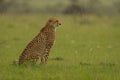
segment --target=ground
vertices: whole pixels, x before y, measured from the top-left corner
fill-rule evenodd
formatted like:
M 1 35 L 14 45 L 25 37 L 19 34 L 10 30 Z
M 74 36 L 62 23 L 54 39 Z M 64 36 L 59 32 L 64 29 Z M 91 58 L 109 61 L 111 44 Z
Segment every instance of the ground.
M 18 58 L 21 53 L 27 44 L 40 30 L 44 25 L 46 21 L 52 15 L 31 15 L 33 14 L 28 15 L 24 14 L 20 15 L 13 15 L 3 14 L 5 15 L 0 15 L 0 79 L 3 80 L 38 80 L 36 79 L 43 80 L 95 80 L 120 80 L 120 53 L 120 21 L 120 17 L 118 16 L 94 16 L 92 15 L 88 16 L 60 15 L 56 15 L 61 21 L 62 25 L 56 31 L 56 39 L 55 44 L 50 53 L 49 59 L 47 65 L 31 64 L 19 66 L 14 63 Z

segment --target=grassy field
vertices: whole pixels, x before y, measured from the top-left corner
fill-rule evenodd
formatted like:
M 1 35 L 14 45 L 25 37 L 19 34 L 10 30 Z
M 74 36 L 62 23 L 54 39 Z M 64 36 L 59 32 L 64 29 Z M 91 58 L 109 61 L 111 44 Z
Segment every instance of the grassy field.
M 118 16 L 110 16 L 112 17 L 106 16 L 75 16 L 55 15 L 61 20 L 62 26 L 56 30 L 56 41 L 54 46 L 51 51 L 47 65 L 31 64 L 19 66 L 13 63 L 16 60 L 18 60 L 18 58 L 21 53 L 29 41 L 39 32 L 41 28 L 46 22 L 46 20 L 51 16 L 47 15 L 0 15 L 0 80 L 120 80 L 120 17 Z

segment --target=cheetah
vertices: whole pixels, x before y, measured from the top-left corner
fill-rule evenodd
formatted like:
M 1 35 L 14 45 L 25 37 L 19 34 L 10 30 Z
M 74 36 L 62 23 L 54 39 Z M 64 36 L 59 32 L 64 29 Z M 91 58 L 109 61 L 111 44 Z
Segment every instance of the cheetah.
M 41 64 L 45 64 L 47 62 L 50 51 L 50 50 L 52 47 L 54 43 L 55 39 L 55 34 L 56 28 L 60 26 L 61 24 L 57 18 L 53 17 L 54 18 L 50 18 L 47 22 L 45 26 L 41 29 L 37 36 L 36 35 L 33 39 L 26 47 L 23 51 L 21 55 L 19 56 L 19 60 L 18 64 L 20 65 L 27 61 L 33 61 L 35 62 L 40 61 Z

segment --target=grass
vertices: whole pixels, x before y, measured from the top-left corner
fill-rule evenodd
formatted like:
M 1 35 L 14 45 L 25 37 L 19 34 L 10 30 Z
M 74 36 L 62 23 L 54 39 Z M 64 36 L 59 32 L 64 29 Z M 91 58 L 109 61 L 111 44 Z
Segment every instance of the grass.
M 47 15 L 9 15 L 5 14 L 7 15 L 0 15 L 0 80 L 53 80 L 104 80 L 120 80 L 120 57 L 120 30 L 120 25 L 119 20 L 120 22 L 120 17 L 118 16 L 110 16 L 112 17 L 106 16 L 78 16 L 70 15 L 72 16 L 59 15 L 55 15 L 60 19 L 62 23 L 61 27 L 57 29 L 56 34 L 56 40 L 55 44 L 50 53 L 49 59 L 47 65 L 31 64 L 19 66 L 13 63 L 13 61 L 18 60 L 18 58 L 21 53 L 29 41 L 38 33 L 41 28 L 46 22 L 46 20 L 51 16 Z

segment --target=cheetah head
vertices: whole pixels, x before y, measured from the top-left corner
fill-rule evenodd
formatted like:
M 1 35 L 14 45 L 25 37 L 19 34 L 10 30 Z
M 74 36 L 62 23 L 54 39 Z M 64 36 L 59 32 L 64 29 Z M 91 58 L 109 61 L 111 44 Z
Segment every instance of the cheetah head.
M 54 18 L 50 18 L 47 23 L 48 24 L 52 27 L 56 28 L 60 26 L 61 24 L 58 19 Z

